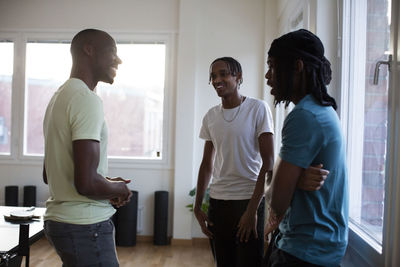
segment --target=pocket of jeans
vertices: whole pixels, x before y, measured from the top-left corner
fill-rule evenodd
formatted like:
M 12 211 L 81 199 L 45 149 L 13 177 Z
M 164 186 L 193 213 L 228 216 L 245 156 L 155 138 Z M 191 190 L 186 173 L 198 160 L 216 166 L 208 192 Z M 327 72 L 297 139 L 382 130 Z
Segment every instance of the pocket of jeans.
M 58 237 L 67 237 L 69 232 L 66 228 L 65 224 L 52 221 L 45 221 L 44 228 L 46 234 L 51 236 Z
M 111 220 L 101 223 L 99 229 L 98 227 L 98 232 L 102 234 L 106 234 L 113 233 L 114 231 L 114 226 Z

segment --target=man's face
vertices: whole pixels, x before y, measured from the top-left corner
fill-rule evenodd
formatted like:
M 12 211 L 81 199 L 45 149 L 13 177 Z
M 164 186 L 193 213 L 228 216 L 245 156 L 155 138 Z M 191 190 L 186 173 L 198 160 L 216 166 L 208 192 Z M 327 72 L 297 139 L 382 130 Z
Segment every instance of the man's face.
M 105 36 L 96 46 L 96 67 L 95 65 L 97 76 L 98 76 L 98 80 L 107 83 L 112 84 L 116 75 L 116 72 L 118 68 L 118 65 L 122 63 L 121 59 L 117 56 L 117 48 L 114 40 L 109 36 Z
M 240 76 L 241 74 L 239 73 L 235 76 L 233 76 L 228 68 L 227 64 L 223 61 L 216 61 L 212 66 L 211 74 L 210 75 L 212 84 L 216 91 L 219 97 L 225 97 L 230 95 L 236 92 L 237 91 L 239 82 L 241 77 Z
M 271 57 L 269 57 L 267 61 L 268 66 L 268 70 L 266 74 L 265 73 L 265 78 L 267 81 L 267 86 L 268 84 L 271 88 L 270 94 L 274 96 L 276 100 L 277 95 L 276 80 L 276 74 L 275 63 L 275 59 Z

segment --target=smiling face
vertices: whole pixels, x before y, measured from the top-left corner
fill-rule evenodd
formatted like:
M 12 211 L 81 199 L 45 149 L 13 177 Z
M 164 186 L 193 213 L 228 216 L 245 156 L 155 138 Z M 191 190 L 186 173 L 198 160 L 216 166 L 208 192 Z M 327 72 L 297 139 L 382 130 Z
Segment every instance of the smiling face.
M 96 76 L 98 80 L 107 83 L 112 84 L 116 75 L 116 72 L 118 68 L 118 65 L 122 63 L 121 59 L 118 57 L 116 44 L 113 38 L 109 35 L 105 35 L 100 37 L 98 41 L 95 45 L 94 66 L 95 70 L 94 71 Z
M 228 67 L 227 63 L 223 61 L 219 60 L 212 64 L 210 76 L 211 82 L 217 93 L 219 97 L 226 98 L 230 96 L 237 95 L 238 91 L 239 84 L 241 80 L 241 73 L 237 73 L 234 77 Z

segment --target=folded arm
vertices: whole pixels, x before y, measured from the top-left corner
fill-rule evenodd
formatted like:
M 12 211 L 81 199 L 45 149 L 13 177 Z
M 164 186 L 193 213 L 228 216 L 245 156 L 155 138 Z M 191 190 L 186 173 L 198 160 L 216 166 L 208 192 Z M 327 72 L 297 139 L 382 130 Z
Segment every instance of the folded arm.
M 278 226 L 290 204 L 292 199 L 299 180 L 303 170 L 302 168 L 292 164 L 283 160 L 279 160 L 276 168 L 274 171 L 270 192 L 271 199 L 269 208 L 268 209 L 269 212 L 267 222 L 264 231 L 264 235 L 266 239 L 269 233 L 275 230 Z
M 73 142 L 74 175 L 74 183 L 78 193 L 93 199 L 113 199 L 117 198 L 126 200 L 130 198 L 131 193 L 124 181 L 111 181 L 98 174 L 97 171 L 100 155 L 100 145 L 98 141 L 94 140 L 77 140 Z

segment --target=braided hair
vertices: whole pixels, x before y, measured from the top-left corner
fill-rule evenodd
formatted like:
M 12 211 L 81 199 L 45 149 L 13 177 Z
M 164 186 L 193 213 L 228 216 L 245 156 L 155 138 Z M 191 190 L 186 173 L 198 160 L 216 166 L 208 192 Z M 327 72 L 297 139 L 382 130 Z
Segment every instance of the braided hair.
M 225 62 L 231 75 L 233 76 L 237 76 L 240 72 L 242 75 L 242 70 L 241 65 L 237 60 L 231 57 L 222 57 L 214 60 L 211 64 L 209 70 L 209 83 L 210 83 L 212 79 L 211 75 L 212 71 L 212 66 L 215 62 L 220 61 L 221 61 Z M 243 78 L 241 77 L 239 81 L 239 85 L 243 82 Z
M 285 107 L 289 104 L 293 95 L 293 86 L 294 68 L 296 60 L 300 59 L 303 61 L 306 78 L 307 93 L 311 93 L 319 103 L 324 106 L 332 106 L 336 111 L 337 105 L 335 99 L 328 94 L 326 86 L 330 83 L 332 76 L 331 64 L 324 55 L 324 48 L 322 43 L 318 37 L 309 31 L 302 29 L 284 35 L 272 42 L 270 50 L 268 52 L 269 57 L 277 59 L 275 64 L 277 84 L 277 97 L 275 97 L 275 106 L 281 102 L 285 102 Z

